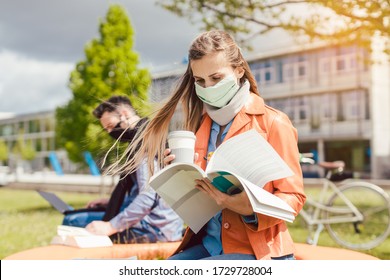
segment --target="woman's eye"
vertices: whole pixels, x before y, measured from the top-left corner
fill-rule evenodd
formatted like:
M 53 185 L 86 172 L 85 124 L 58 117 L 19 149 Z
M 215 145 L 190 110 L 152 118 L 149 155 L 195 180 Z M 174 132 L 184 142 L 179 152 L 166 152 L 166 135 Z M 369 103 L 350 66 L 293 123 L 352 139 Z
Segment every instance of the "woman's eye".
M 195 80 L 195 84 L 196 83 L 201 86 L 204 86 L 204 80 Z

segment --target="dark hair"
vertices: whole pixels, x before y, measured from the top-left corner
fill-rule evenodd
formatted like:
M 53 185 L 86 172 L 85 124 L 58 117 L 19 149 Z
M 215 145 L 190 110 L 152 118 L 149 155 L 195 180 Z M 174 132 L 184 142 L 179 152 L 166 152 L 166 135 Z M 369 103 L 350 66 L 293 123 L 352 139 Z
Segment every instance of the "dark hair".
M 105 112 L 111 112 L 116 111 L 119 105 L 128 105 L 129 107 L 133 109 L 131 102 L 128 97 L 124 96 L 112 96 L 112 97 L 105 101 L 100 104 L 94 109 L 93 114 L 96 118 L 100 119 Z

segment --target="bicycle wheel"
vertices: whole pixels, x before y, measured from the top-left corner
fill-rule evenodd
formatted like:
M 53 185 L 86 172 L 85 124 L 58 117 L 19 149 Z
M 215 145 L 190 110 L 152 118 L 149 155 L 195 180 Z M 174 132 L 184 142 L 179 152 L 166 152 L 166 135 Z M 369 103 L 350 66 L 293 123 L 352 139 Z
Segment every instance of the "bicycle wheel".
M 366 250 L 372 249 L 382 243 L 390 233 L 390 199 L 388 194 L 381 188 L 373 184 L 365 182 L 352 182 L 344 185 L 339 188 L 341 192 L 357 209 L 361 213 L 364 218 L 360 221 L 345 221 L 337 223 L 329 223 L 325 225 L 331 237 L 340 245 L 349 249 Z M 341 198 L 338 194 L 333 194 L 329 200 L 328 205 L 342 211 L 344 210 L 343 218 L 352 220 L 356 216 Z M 325 212 L 324 214 L 326 219 L 337 219 L 342 214 L 338 213 Z

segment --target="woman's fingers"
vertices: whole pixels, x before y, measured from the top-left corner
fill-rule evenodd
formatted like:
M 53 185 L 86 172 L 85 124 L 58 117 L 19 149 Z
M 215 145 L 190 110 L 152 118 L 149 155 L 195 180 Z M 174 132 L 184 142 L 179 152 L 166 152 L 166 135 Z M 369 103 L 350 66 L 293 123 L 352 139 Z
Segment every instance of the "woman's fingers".
M 168 149 L 165 149 L 163 154 L 164 156 L 163 162 L 165 166 L 166 165 L 167 165 L 171 163 L 171 161 L 175 159 L 175 155 L 171 154 L 170 155 L 171 151 L 168 147 Z
M 165 149 L 163 153 L 164 157 L 168 156 L 171 152 L 172 151 L 168 148 L 166 149 Z
M 202 179 L 199 179 L 195 180 L 195 182 L 199 188 L 210 195 L 210 196 L 214 196 L 216 192 L 220 192 L 219 191 L 214 185 L 213 186 L 210 180 L 206 178 Z

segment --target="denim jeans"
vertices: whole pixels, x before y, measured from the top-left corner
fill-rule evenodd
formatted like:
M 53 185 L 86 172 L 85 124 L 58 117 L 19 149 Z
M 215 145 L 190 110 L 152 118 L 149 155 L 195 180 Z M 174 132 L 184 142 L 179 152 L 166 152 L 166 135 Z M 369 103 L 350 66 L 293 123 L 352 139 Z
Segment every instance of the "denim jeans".
M 111 235 L 110 237 L 113 243 L 122 244 L 147 243 L 165 242 L 167 241 L 165 237 L 160 230 L 152 226 L 145 221 L 141 220 L 138 224 L 121 232 Z
M 168 260 L 256 260 L 255 255 L 245 254 L 240 254 L 236 253 L 232 254 L 224 254 L 213 256 L 211 256 L 202 244 L 194 246 L 168 258 Z M 294 255 L 290 254 L 282 257 L 270 258 L 273 260 L 295 260 Z
M 65 225 L 77 227 L 85 227 L 90 223 L 97 220 L 101 221 L 105 213 L 106 212 L 96 212 L 93 211 L 89 212 L 83 212 L 66 215 L 64 217 L 62 224 Z
M 93 221 L 100 221 L 104 218 L 105 212 L 95 211 L 84 211 L 86 212 L 81 212 L 71 213 L 64 216 L 63 220 L 62 225 L 65 225 L 77 227 L 85 227 L 90 223 Z M 126 196 L 120 209 L 120 212 L 130 204 L 134 198 L 127 196 Z

